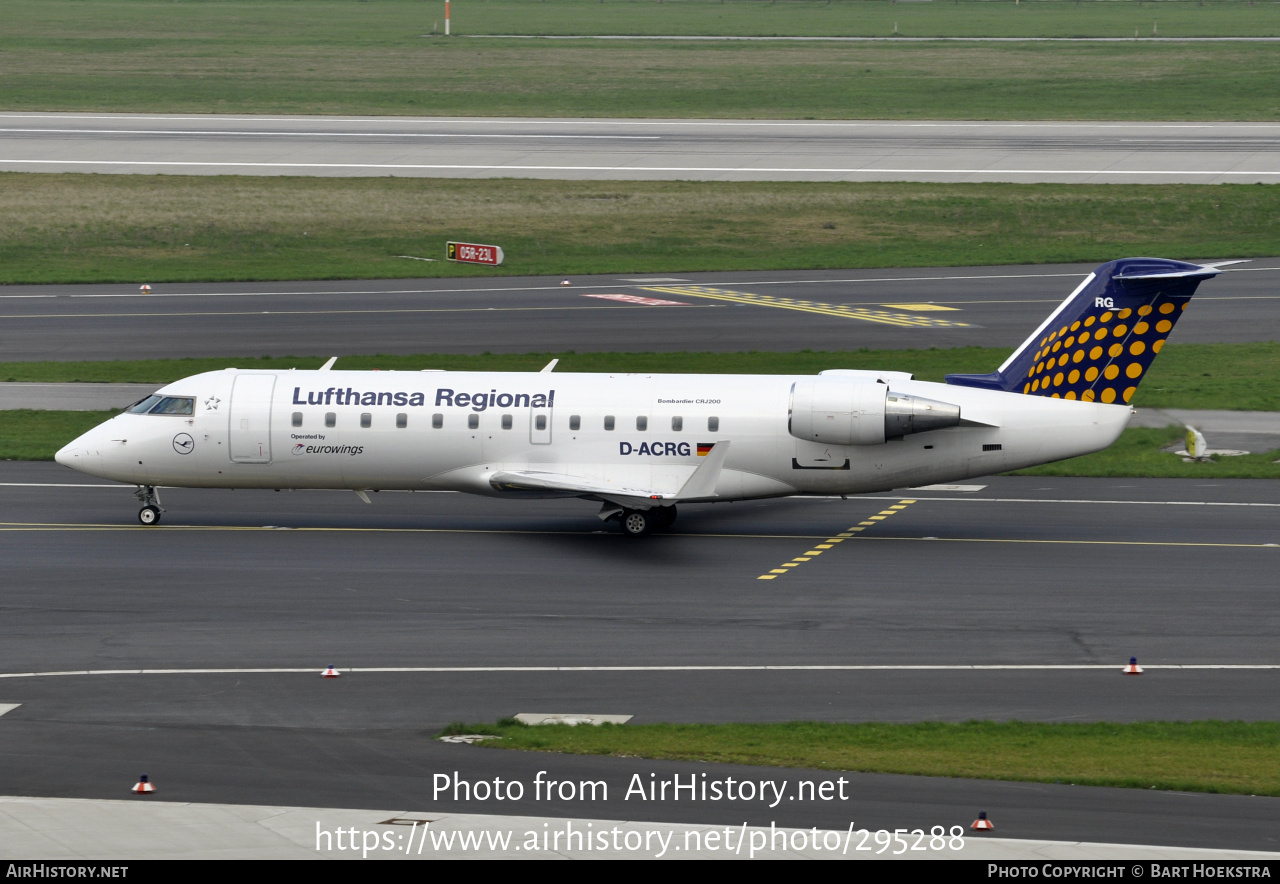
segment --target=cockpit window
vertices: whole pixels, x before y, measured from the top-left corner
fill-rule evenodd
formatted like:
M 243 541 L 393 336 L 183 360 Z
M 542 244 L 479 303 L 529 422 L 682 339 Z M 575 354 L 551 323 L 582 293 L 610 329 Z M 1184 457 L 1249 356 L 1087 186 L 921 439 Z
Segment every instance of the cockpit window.
M 194 399 L 187 397 L 162 397 L 158 395 L 152 395 L 127 409 L 128 414 L 194 415 Z
M 155 395 L 151 395 L 129 407 L 126 411 L 132 414 L 145 414 L 164 397 Z
M 150 410 L 149 414 L 184 415 L 192 415 L 194 411 L 194 399 L 186 397 L 166 397 Z

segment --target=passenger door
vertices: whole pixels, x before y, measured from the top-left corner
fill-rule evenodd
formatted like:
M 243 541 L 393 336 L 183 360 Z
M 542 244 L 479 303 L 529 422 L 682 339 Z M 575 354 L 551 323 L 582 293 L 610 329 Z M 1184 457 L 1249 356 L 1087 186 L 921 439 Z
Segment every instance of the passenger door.
M 276 376 L 267 374 L 238 374 L 234 381 L 229 412 L 229 450 L 231 462 L 240 463 L 270 463 L 272 458 L 270 438 L 270 427 L 273 393 Z

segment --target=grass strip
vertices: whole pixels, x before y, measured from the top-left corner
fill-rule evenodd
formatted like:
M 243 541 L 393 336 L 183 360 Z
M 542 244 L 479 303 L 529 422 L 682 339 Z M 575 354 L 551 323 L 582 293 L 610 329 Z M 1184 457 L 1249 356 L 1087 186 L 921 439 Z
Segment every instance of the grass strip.
M 0 411 L 0 460 L 51 461 L 56 451 L 78 436 L 118 413 L 114 410 L 94 411 L 53 411 L 23 409 Z
M 923 381 L 941 382 L 947 373 L 981 373 L 991 371 L 1010 354 L 1006 348 L 967 347 L 939 349 L 712 353 L 708 352 L 638 353 L 580 353 L 364 355 L 341 356 L 336 368 L 348 370 L 379 370 L 537 371 L 553 358 L 559 359 L 558 372 L 639 372 L 709 374 L 813 374 L 831 368 L 910 371 Z M 1164 348 L 1138 389 L 1133 403 L 1140 408 L 1217 409 L 1280 412 L 1280 342 L 1220 344 L 1171 344 Z M 65 383 L 168 383 L 197 373 L 228 368 L 278 370 L 318 368 L 328 356 L 228 357 L 209 358 L 68 362 L 0 362 L 0 382 Z
M 675 724 L 528 727 L 508 719 L 495 725 L 453 724 L 443 734 L 494 734 L 503 739 L 477 745 L 506 749 L 852 771 L 1275 796 L 1280 795 L 1280 722 L 1217 721 L 1070 724 L 975 721 L 962 723 L 842 724 L 810 722 L 711 725 Z
M 1280 33 L 1280 12 L 1274 4 L 1161 2 L 1158 9 L 1136 3 L 941 3 L 906 5 L 885 2 L 751 3 L 490 2 L 458 3 L 453 33 L 623 33 L 870 35 L 1004 35 L 1126 37 L 1118 43 L 863 43 L 621 42 L 423 38 L 443 25 L 442 4 L 389 0 L 357 4 L 335 0 L 283 3 L 272 0 L 208 0 L 199 3 L 150 0 L 42 0 L 38 3 L 7 3 L 0 47 L 1 108 L 9 110 L 235 113 L 883 119 L 1275 119 L 1280 113 L 1280 56 L 1270 44 L 1156 44 L 1133 34 L 1270 36 Z
M 940 266 L 1107 261 L 1126 254 L 1223 258 L 1280 255 L 1280 187 L 1263 185 L 1056 185 L 760 182 L 638 182 L 0 173 L 0 283 L 146 282 L 430 277 Z M 504 248 L 507 260 L 498 270 L 442 261 L 447 239 L 496 243 Z

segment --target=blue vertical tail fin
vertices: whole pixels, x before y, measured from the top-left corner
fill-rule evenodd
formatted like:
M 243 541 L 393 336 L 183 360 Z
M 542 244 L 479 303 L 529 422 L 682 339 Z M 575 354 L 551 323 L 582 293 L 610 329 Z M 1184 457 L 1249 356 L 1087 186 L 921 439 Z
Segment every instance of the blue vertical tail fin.
M 994 373 L 983 375 L 947 375 L 946 383 L 1050 397 L 1109 403 L 1128 402 L 1202 280 L 1218 275 L 1219 267 L 1152 258 L 1125 258 L 1097 267 L 1081 284 Z

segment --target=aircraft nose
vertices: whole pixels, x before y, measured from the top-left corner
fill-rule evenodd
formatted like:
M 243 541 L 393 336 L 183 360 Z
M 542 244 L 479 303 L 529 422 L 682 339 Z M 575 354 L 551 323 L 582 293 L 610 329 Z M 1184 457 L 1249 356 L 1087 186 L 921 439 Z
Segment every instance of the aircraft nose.
M 97 452 L 92 452 L 77 440 L 75 440 L 57 451 L 54 456 L 54 461 L 61 465 L 75 469 L 84 467 L 87 463 Z
M 101 460 L 98 444 L 91 438 L 95 433 L 91 431 L 81 435 L 64 446 L 55 453 L 54 460 L 59 464 L 73 469 L 84 470 L 92 464 Z

